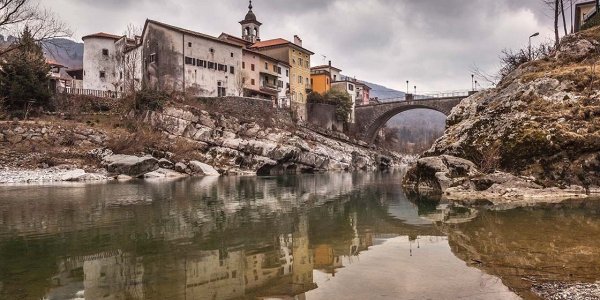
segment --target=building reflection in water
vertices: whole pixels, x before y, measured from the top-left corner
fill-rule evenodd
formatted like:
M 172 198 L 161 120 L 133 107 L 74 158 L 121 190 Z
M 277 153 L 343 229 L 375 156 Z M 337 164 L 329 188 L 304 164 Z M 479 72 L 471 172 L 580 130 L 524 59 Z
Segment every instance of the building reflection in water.
M 312 274 L 318 270 L 334 276 L 337 270 L 358 260 L 359 254 L 373 245 L 375 237 L 422 234 L 436 235 L 435 228 L 418 220 L 400 221 L 390 216 L 387 205 L 392 202 L 403 203 L 406 199 L 398 199 L 396 184 L 387 195 L 381 187 L 370 188 L 370 184 L 382 181 L 381 175 L 329 174 L 325 175 L 269 178 L 208 178 L 167 182 L 51 187 L 37 187 L 23 199 L 19 188 L 0 190 L 0 258 L 9 266 L 0 272 L 0 298 L 14 292 L 25 298 L 70 299 L 74 298 L 101 299 L 231 299 L 243 297 L 302 297 L 308 291 L 317 288 Z M 14 253 L 6 246 L 14 242 L 26 249 L 46 247 L 43 253 Z M 11 271 L 28 269 L 25 279 Z M 47 269 L 36 269 L 42 264 L 48 265 Z

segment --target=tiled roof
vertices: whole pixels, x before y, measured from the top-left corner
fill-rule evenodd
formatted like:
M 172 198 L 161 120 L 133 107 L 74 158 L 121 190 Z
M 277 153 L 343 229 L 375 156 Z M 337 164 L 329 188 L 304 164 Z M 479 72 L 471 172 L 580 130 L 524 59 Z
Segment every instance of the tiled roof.
M 115 35 L 102 32 L 98 32 L 100 33 L 97 33 L 89 35 L 82 37 L 82 39 L 91 38 L 93 37 L 98 38 L 103 38 L 114 39 L 116 40 L 121 38 L 122 36 Z
M 291 42 L 284 39 L 279 38 L 277 39 L 273 39 L 264 41 L 260 41 L 251 46 L 254 48 L 260 48 L 274 46 L 283 45 L 291 43 Z
M 287 40 L 281 38 L 277 38 L 277 39 L 266 40 L 264 41 L 260 41 L 252 45 L 251 48 L 262 48 L 278 46 L 289 45 L 300 49 L 304 51 L 308 52 L 312 55 L 314 54 L 313 52 L 307 49 L 293 43 Z
M 339 71 L 343 71 L 340 69 L 332 66 L 326 65 L 321 65 L 319 66 L 311 67 L 311 69 L 331 69 Z

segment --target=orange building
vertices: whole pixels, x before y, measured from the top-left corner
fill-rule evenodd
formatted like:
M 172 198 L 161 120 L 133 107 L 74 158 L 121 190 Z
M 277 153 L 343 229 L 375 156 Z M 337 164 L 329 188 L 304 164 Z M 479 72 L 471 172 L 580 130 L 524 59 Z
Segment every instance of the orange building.
M 341 75 L 340 74 L 341 70 L 337 68 L 331 66 L 331 61 L 328 65 L 319 66 L 311 68 L 311 83 L 313 92 L 324 94 L 330 91 L 332 86 L 332 82 L 340 79 Z

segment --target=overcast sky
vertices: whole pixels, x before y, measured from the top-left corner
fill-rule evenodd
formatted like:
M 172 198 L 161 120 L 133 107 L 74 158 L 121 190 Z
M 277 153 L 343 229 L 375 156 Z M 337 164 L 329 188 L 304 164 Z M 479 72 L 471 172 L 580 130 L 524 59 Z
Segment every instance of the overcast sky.
M 551 14 L 539 0 L 253 0 L 254 12 L 263 24 L 261 35 L 262 40 L 281 37 L 292 41 L 295 33 L 304 40 L 304 47 L 316 53 L 312 58 L 312 65 L 318 65 L 330 60 L 347 75 L 400 90 L 406 90 L 406 80 L 410 80 L 410 86 L 417 85 L 419 91 L 439 91 L 467 89 L 471 86 L 470 71 L 474 65 L 491 72 L 497 68 L 498 54 L 504 48 L 526 47 L 529 34 L 539 31 L 542 35 L 537 41 L 552 38 L 552 23 Z M 77 40 L 87 34 L 98 32 L 122 34 L 130 22 L 142 26 L 146 18 L 153 19 L 215 36 L 223 32 L 242 35 L 239 23 L 247 11 L 248 2 L 244 0 L 39 0 L 45 5 L 49 5 L 73 30 Z

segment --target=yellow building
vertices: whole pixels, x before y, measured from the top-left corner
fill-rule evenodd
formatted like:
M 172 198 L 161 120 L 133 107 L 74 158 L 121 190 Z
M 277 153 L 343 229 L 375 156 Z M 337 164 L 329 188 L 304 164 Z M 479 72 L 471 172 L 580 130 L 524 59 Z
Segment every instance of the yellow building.
M 310 58 L 314 53 L 302 47 L 302 40 L 296 35 L 293 43 L 287 40 L 281 38 L 257 42 L 250 47 L 252 50 L 260 52 L 278 60 L 286 63 L 290 65 L 290 93 L 292 106 L 296 111 L 300 119 L 306 120 L 306 96 L 311 90 L 310 77 L 311 79 Z
M 311 76 L 312 90 L 320 94 L 324 94 L 330 91 L 332 87 L 332 83 L 341 79 L 341 69 L 336 68 L 331 65 L 331 61 L 328 65 L 319 66 L 311 68 Z

